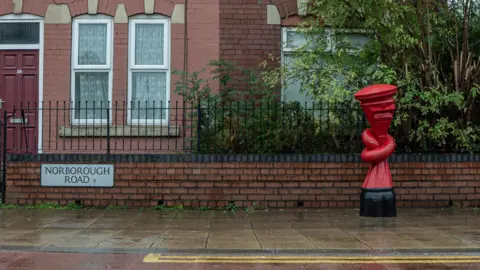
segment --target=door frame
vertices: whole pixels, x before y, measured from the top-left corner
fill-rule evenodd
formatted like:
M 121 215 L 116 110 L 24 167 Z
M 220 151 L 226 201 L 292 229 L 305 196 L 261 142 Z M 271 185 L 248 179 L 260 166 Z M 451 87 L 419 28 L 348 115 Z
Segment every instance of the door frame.
M 44 21 L 43 17 L 29 14 L 9 14 L 0 16 L 0 23 L 11 22 L 35 22 L 39 23 L 39 44 L 14 44 L 0 45 L 0 50 L 38 50 L 39 54 L 38 73 L 38 121 L 37 126 L 38 134 L 37 151 L 40 155 L 42 153 L 43 145 L 43 84 L 44 76 L 43 78 L 44 66 Z

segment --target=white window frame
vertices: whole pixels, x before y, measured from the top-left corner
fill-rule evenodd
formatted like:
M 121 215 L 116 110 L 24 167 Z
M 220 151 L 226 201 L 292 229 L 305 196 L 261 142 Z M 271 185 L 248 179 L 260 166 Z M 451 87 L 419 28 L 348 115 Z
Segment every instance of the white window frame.
M 169 105 L 171 85 L 170 86 L 171 52 L 171 46 L 170 27 L 171 23 L 169 19 L 160 15 L 139 15 L 129 20 L 129 32 L 128 43 L 129 47 L 128 60 L 129 63 L 128 68 L 128 98 L 127 123 L 133 125 L 167 125 L 169 120 Z M 151 72 L 166 73 L 166 99 L 162 106 L 166 111 L 165 119 L 132 119 L 132 112 L 133 85 L 132 80 L 134 72 Z M 136 29 L 137 24 L 164 24 L 164 61 L 163 65 L 135 65 L 135 59 Z
M 296 49 L 289 47 L 286 46 L 287 42 L 287 35 L 289 32 L 293 32 L 295 33 L 299 32 L 298 28 L 294 27 L 282 27 L 282 35 L 281 39 L 282 43 L 282 55 L 285 53 L 291 53 Z M 327 44 L 328 48 L 332 48 L 332 33 L 331 29 L 325 29 L 325 33 L 326 33 L 328 39 Z
M 338 34 L 343 34 L 341 33 L 350 34 L 372 34 L 372 32 L 364 29 L 342 29 L 344 28 L 337 29 L 333 29 L 329 28 L 324 30 L 328 39 L 327 44 L 327 50 L 331 50 L 333 52 L 337 51 L 336 50 L 336 44 L 334 41 L 334 37 Z M 289 32 L 299 32 L 298 28 L 294 27 L 282 27 L 282 53 L 287 52 L 287 53 L 295 51 L 294 50 L 294 49 L 286 46 L 287 38 L 288 31 Z
M 75 119 L 75 110 L 76 106 L 75 93 L 75 78 L 76 72 L 108 72 L 108 94 L 107 103 L 105 107 L 109 111 L 108 120 L 109 118 L 111 123 L 112 116 L 112 107 L 111 100 L 112 96 L 113 80 L 113 26 L 114 28 L 113 18 L 109 16 L 99 14 L 101 15 L 83 15 L 73 19 L 72 28 L 72 48 L 71 83 L 71 98 L 72 102 L 70 110 L 71 125 L 102 125 L 109 124 L 106 119 Z M 106 55 L 107 57 L 105 65 L 79 65 L 78 60 L 78 42 L 79 28 L 80 24 L 107 24 L 107 48 Z
M 0 50 L 13 50 L 11 49 L 20 50 L 40 50 L 41 48 L 43 36 L 43 19 L 40 17 L 37 18 L 36 16 L 28 14 L 24 14 L 18 15 L 9 14 L 7 15 L 1 16 L 0 21 L 2 23 L 39 23 L 39 42 L 34 44 L 0 44 Z

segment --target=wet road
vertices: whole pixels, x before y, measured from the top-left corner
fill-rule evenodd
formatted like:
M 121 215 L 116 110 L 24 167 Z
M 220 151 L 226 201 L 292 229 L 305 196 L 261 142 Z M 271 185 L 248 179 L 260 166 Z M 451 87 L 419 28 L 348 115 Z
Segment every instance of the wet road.
M 480 269 L 480 256 L 384 256 L 380 257 L 354 256 L 244 256 L 188 255 L 133 254 L 76 253 L 34 252 L 5 252 L 0 252 L 0 269 L 26 269 L 43 269 L 47 270 L 62 269 L 165 269 L 288 269 L 370 269 L 375 270 L 394 269 Z

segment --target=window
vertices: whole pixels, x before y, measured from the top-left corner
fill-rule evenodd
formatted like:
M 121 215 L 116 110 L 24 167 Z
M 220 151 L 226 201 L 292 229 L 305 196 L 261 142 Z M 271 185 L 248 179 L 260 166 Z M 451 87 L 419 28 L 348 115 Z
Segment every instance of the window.
M 295 28 L 283 28 L 282 35 L 282 63 L 288 70 L 294 63 L 294 53 L 295 49 L 305 44 L 306 40 L 304 34 L 297 32 Z M 301 87 L 301 83 L 300 80 L 289 80 L 286 85 L 283 86 L 282 91 L 282 101 L 289 102 L 296 101 L 301 103 L 299 104 L 303 104 L 313 101 L 306 93 L 300 91 Z
M 351 53 L 355 53 L 356 50 L 360 50 L 372 39 L 367 35 L 366 31 L 355 30 L 357 31 L 349 30 L 336 30 L 335 33 L 334 38 L 335 36 L 334 50 L 338 47 L 340 47 L 344 46 L 346 40 L 346 45 L 350 48 L 349 51 Z M 331 39 L 333 39 L 332 36 Z
M 110 101 L 112 85 L 112 52 L 113 42 L 112 31 L 113 25 L 111 17 L 101 16 L 94 16 L 82 17 L 74 20 L 73 26 L 72 43 L 72 74 L 71 78 L 72 84 L 72 123 L 96 124 L 101 123 L 106 123 L 110 113 Z
M 39 57 L 41 60 L 43 37 L 43 18 L 34 15 L 24 14 L 9 14 L 0 16 L 0 50 L 40 50 Z
M 143 17 L 130 20 L 129 41 L 129 99 L 130 103 L 129 118 L 131 123 L 166 123 L 168 120 L 168 112 L 170 93 L 170 51 L 169 20 L 162 17 Z
M 366 44 L 370 39 L 368 36 L 359 31 L 336 30 L 334 32 L 327 29 L 325 32 L 326 33 L 325 38 L 328 39 L 326 43 L 327 50 L 333 50 L 342 45 L 342 41 L 346 38 L 348 41 L 350 46 L 356 48 L 360 48 Z M 282 35 L 282 43 L 284 44 L 282 47 L 282 63 L 287 69 L 293 64 L 294 58 L 294 53 L 295 49 L 305 44 L 306 40 L 305 36 L 294 28 L 283 28 Z M 289 80 L 287 85 L 284 85 L 282 91 L 282 100 L 286 102 L 297 101 L 303 104 L 312 102 L 312 98 L 305 93 L 301 92 L 301 84 L 300 80 Z
M 6 22 L 4 23 L 0 23 L 0 44 L 4 45 L 5 44 L 39 44 L 40 36 L 39 37 L 40 31 L 40 23 L 36 22 Z

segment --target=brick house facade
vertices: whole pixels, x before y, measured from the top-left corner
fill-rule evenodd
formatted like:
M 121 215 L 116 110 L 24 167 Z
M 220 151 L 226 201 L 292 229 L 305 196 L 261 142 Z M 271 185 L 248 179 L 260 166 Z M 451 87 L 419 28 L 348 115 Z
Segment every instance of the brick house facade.
M 293 28 L 300 21 L 302 0 L 190 0 L 186 6 L 182 0 L 4 0 L 0 4 L 0 98 L 8 112 L 15 111 L 7 121 L 9 149 L 14 150 L 6 167 L 6 202 L 24 204 L 51 202 L 62 204 L 77 202 L 87 205 L 104 206 L 111 204 L 135 206 L 177 205 L 194 206 L 223 206 L 230 202 L 245 207 L 255 204 L 266 207 L 357 207 L 359 190 L 368 166 L 355 155 L 339 156 L 324 155 L 308 156 L 215 155 L 195 156 L 170 154 L 178 151 L 183 143 L 181 123 L 185 116 L 177 105 L 182 103 L 181 97 L 174 92 L 176 77 L 171 71 L 184 69 L 186 55 L 189 71 L 197 71 L 205 67 L 210 60 L 220 59 L 233 61 L 244 67 L 255 67 L 270 55 L 287 59 L 289 50 L 282 43 L 296 37 Z M 479 206 L 479 155 L 474 155 L 406 155 L 392 157 L 392 172 L 400 206 L 444 207 L 454 205 Z M 41 186 L 41 164 L 113 164 L 115 168 L 115 185 L 110 188 L 86 187 L 57 187 Z M 171 105 L 162 116 L 165 107 L 160 106 L 160 115 L 134 112 L 132 102 L 153 99 Z M 97 101 L 93 115 L 68 100 Z M 295 92 L 291 93 L 283 89 L 282 96 L 285 101 L 305 98 Z M 107 143 L 106 134 L 111 155 L 104 155 Z M 135 152 L 141 155 L 114 155 Z M 105 113 L 102 101 L 110 108 Z M 185 36 L 189 38 L 186 52 Z M 219 85 L 210 85 L 214 90 Z M 29 113 L 32 107 L 36 113 Z
M 230 202 L 246 207 L 254 204 L 266 207 L 357 207 L 359 190 L 368 167 L 356 155 L 276 156 L 254 155 L 175 155 L 185 142 L 181 123 L 187 117 L 178 106 L 183 100 L 174 91 L 178 77 L 171 73 L 175 70 L 183 70 L 187 55 L 189 72 L 201 70 L 211 60 L 220 59 L 234 61 L 244 67 L 255 67 L 270 55 L 287 59 L 289 50 L 282 43 L 295 38 L 294 26 L 301 20 L 303 0 L 190 0 L 186 7 L 184 0 L 1 0 L 0 5 L 0 98 L 9 115 L 7 149 L 14 150 L 5 169 L 6 202 L 24 204 L 50 202 L 65 204 L 77 201 L 85 205 L 105 206 L 112 203 L 132 206 L 181 205 L 190 206 L 223 206 Z M 444 207 L 454 205 L 479 206 L 479 181 L 480 155 L 405 155 L 392 157 L 392 172 L 400 206 Z M 41 164 L 113 164 L 115 168 L 115 185 L 110 188 L 82 187 L 48 187 L 41 184 Z M 169 108 L 160 106 L 160 115 L 134 112 L 132 102 L 149 100 L 170 104 Z M 282 90 L 283 100 L 305 99 L 296 88 Z M 77 99 L 89 102 L 99 115 L 83 109 L 82 105 L 68 102 Z M 104 155 L 107 143 L 112 155 Z M 188 50 L 185 52 L 185 36 L 188 36 Z M 142 155 L 152 152 L 159 155 Z
M 37 148 L 46 153 L 60 152 L 60 145 L 73 145 L 79 137 L 86 135 L 76 149 L 97 149 L 106 144 L 103 134 L 107 133 L 104 123 L 110 120 L 115 129 L 108 131 L 118 145 L 125 136 L 145 136 L 149 132 L 159 137 L 167 135 L 178 138 L 183 115 L 178 112 L 173 113 L 174 107 L 181 107 L 182 98 L 174 92 L 175 84 L 179 77 L 171 74 L 176 70 L 184 70 L 185 56 L 188 60 L 188 71 L 198 71 L 205 67 L 210 60 L 222 59 L 235 62 L 244 67 L 255 67 L 270 55 L 281 56 L 282 25 L 294 25 L 297 20 L 298 6 L 304 1 L 286 0 L 261 1 L 257 0 L 190 0 L 186 8 L 184 1 L 168 0 L 6 0 L 0 2 L 0 26 L 4 36 L 0 43 L 2 78 L 2 88 L 0 98 L 5 101 L 4 108 L 14 111 L 20 107 L 37 110 L 30 114 L 26 113 L 26 120 L 16 120 L 16 124 L 28 122 L 28 127 L 23 126 L 28 136 L 9 140 L 18 143 L 9 148 Z M 178 145 L 180 139 L 170 140 L 150 138 L 138 143 L 138 150 L 147 145 L 159 144 L 161 149 L 170 149 L 172 144 Z M 158 112 L 156 116 L 134 111 L 144 109 L 141 104 L 147 100 L 157 102 Z M 131 126 L 137 123 L 142 125 L 151 122 L 167 127 L 159 131 L 148 127 L 135 132 Z M 92 131 L 82 127 L 92 124 L 99 127 Z M 185 52 L 185 33 L 188 38 L 188 48 Z M 210 85 L 214 90 L 219 86 L 210 81 Z M 13 82 L 18 80 L 24 82 L 19 86 Z M 22 132 L 11 132 L 15 138 Z M 11 130 L 16 130 L 12 123 Z

